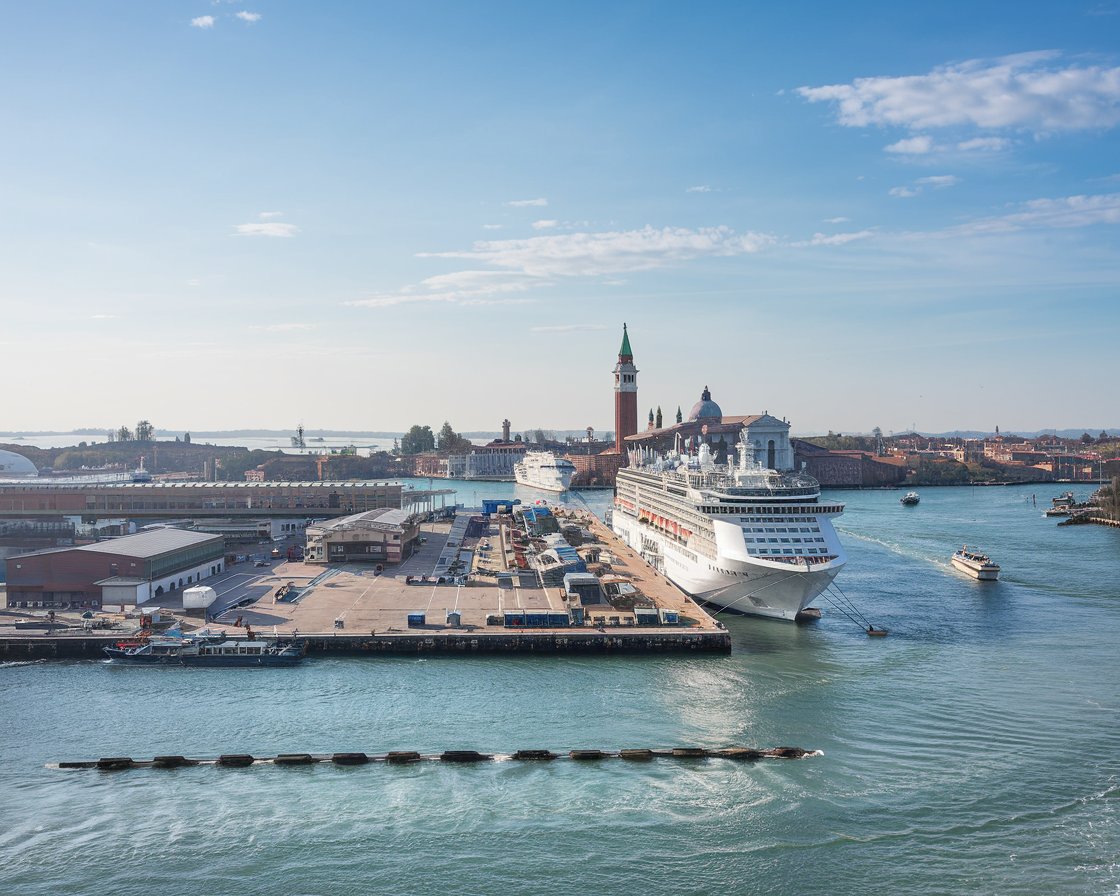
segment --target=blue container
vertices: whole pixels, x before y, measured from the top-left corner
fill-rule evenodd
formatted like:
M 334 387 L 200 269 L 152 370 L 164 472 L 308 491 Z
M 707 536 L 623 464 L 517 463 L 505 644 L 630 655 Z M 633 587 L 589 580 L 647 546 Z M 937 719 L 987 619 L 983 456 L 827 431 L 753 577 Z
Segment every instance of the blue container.
M 409 613 L 407 617 L 407 623 L 408 627 L 423 627 L 425 624 L 426 618 L 424 613 Z

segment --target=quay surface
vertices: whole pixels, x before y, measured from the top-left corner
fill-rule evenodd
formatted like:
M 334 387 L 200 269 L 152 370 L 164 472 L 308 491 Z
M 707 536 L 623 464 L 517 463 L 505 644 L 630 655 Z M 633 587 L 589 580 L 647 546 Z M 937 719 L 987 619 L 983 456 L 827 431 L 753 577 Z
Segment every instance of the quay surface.
M 474 538 L 454 537 L 451 523 L 426 523 L 415 554 L 379 575 L 368 565 L 325 566 L 286 561 L 249 580 L 245 606 L 237 606 L 237 593 L 223 600 L 236 605 L 206 624 L 211 631 L 244 637 L 246 624 L 259 638 L 298 638 L 312 655 L 513 653 L 518 654 L 593 653 L 730 652 L 730 633 L 677 587 L 655 571 L 589 512 L 560 510 L 563 522 L 575 522 L 592 533 L 611 580 L 631 586 L 645 603 L 679 614 L 681 625 L 638 625 L 633 611 L 606 603 L 585 605 L 585 626 L 513 627 L 502 624 L 506 611 L 568 613 L 562 586 L 542 587 L 535 570 L 518 571 L 509 517 L 492 520 L 487 534 Z M 128 631 L 97 632 L 69 631 L 34 634 L 0 624 L 0 660 L 101 657 L 103 646 L 130 636 Z M 424 615 L 423 625 L 409 625 L 409 616 Z M 445 572 L 456 564 L 469 578 Z

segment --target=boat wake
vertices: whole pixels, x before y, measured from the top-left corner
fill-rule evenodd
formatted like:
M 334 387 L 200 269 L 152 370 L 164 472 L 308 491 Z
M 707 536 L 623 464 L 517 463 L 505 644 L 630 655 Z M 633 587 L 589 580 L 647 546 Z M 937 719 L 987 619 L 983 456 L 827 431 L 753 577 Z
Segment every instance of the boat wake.
M 951 568 L 949 562 L 940 554 L 931 555 L 897 542 L 890 541 L 860 532 L 849 530 L 836 525 L 837 532 L 848 538 L 881 547 L 894 554 L 915 560 L 926 562 L 947 570 Z

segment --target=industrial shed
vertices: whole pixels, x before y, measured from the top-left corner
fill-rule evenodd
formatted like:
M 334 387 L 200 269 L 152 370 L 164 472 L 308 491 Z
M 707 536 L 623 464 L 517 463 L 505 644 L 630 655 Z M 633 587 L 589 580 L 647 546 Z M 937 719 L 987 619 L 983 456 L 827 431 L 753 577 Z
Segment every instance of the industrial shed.
M 162 528 L 87 545 L 44 550 L 11 557 L 7 564 L 8 606 L 22 608 L 65 609 L 82 608 L 97 609 L 106 603 L 132 602 L 139 604 L 164 594 L 188 587 L 224 569 L 224 540 L 219 536 L 169 528 Z

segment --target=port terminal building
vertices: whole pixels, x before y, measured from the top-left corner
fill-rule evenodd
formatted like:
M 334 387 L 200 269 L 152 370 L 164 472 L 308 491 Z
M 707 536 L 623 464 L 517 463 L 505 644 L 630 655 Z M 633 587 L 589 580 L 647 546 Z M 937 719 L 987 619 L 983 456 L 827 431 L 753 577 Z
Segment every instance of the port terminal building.
M 221 536 L 169 528 L 159 528 L 133 535 L 110 539 L 93 544 L 36 551 L 11 557 L 7 563 L 7 599 L 9 608 L 66 610 L 71 609 L 97 610 L 108 604 L 139 605 L 167 593 L 190 587 L 222 571 L 225 564 L 225 543 Z
M 306 531 L 305 563 L 349 563 L 354 562 L 398 564 L 413 554 L 419 537 L 422 515 L 399 509 L 379 509 L 311 524 Z

